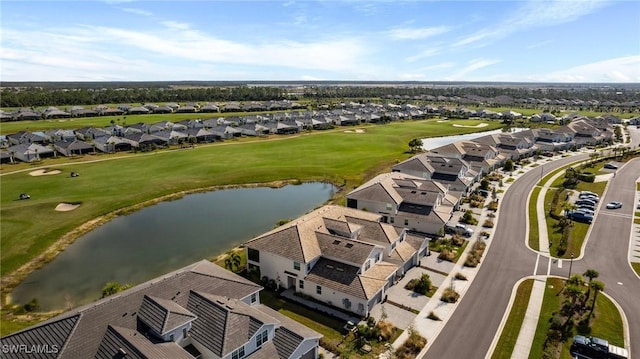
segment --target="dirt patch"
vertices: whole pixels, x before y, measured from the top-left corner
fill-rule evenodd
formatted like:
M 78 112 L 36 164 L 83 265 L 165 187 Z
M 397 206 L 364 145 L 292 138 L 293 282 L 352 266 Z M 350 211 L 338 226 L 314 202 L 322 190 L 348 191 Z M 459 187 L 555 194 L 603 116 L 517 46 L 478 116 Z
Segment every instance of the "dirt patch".
M 79 203 L 60 203 L 56 206 L 55 210 L 58 211 L 66 212 L 67 211 L 71 211 L 76 209 L 81 206 L 80 205 Z
M 488 126 L 488 124 L 486 123 L 481 123 L 479 124 L 474 126 L 464 125 L 457 124 L 453 124 L 454 127 L 458 127 L 473 128 L 480 128 Z
M 29 171 L 29 175 L 34 176 L 55 175 L 59 174 L 62 172 L 59 170 L 55 170 L 43 169 L 39 169 L 41 170 L 37 170 L 30 172 Z

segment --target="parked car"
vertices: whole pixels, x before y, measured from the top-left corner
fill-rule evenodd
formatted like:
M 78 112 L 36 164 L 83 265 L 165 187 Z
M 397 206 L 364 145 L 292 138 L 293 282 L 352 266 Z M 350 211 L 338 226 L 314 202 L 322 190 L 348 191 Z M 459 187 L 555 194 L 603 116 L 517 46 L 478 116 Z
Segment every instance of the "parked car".
M 589 215 L 593 216 L 595 213 L 594 209 L 593 209 L 586 207 L 579 207 L 573 212 L 581 212 L 585 214 L 589 214 Z
M 597 203 L 599 202 L 599 197 L 590 195 L 585 195 L 579 198 L 580 199 L 584 199 L 593 201 Z
M 610 163 L 606 163 L 603 167 L 606 169 L 618 169 L 618 166 L 614 164 Z
M 581 190 L 580 195 L 588 195 L 597 196 L 599 195 L 595 193 L 590 191 L 582 191 Z
M 490 192 L 486 190 L 480 189 L 479 188 L 476 192 L 480 195 L 486 198 L 489 198 L 490 194 Z
M 19 199 L 22 200 L 30 199 L 30 195 L 26 193 L 22 193 L 19 195 Z
M 454 225 L 446 225 L 445 230 L 448 233 L 454 233 L 463 235 L 467 237 L 471 237 L 475 231 L 466 225 L 461 223 L 458 223 Z
M 588 214 L 577 211 L 570 211 L 568 212 L 567 213 L 567 217 L 575 221 L 583 222 L 591 224 L 593 220 L 593 216 Z
M 618 209 L 622 207 L 622 203 L 621 202 L 613 201 L 611 202 L 609 202 L 606 206 L 607 209 Z
M 578 206 L 587 205 L 595 207 L 597 202 L 590 199 L 580 199 L 575 202 L 575 204 Z

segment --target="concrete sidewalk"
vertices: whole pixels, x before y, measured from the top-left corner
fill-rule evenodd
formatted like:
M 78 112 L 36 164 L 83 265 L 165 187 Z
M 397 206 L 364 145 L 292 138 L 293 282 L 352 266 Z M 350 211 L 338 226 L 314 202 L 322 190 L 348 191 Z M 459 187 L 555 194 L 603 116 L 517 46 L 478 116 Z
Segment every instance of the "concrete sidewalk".
M 546 280 L 545 276 L 535 278 L 532 288 L 530 297 L 525 315 L 511 358 L 514 359 L 526 359 L 528 358 L 535 334 L 541 310 L 544 295 Z

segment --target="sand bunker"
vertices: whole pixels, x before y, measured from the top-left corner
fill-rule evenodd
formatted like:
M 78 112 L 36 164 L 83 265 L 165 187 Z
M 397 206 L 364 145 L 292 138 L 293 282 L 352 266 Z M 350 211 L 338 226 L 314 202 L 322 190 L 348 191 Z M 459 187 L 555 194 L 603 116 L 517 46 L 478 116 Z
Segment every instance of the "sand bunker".
M 488 124 L 486 123 L 481 123 L 479 124 L 474 126 L 464 125 L 457 124 L 453 124 L 454 127 L 458 127 L 475 128 L 480 128 L 488 126 Z
M 76 209 L 81 206 L 79 205 L 81 204 L 64 203 L 60 203 L 56 206 L 55 210 L 58 211 L 71 211 Z
M 365 133 L 365 130 L 363 129 L 356 129 L 355 131 L 351 130 L 343 131 L 346 133 Z
M 62 172 L 59 170 L 52 170 L 43 169 L 39 170 L 36 170 L 29 173 L 31 176 L 35 176 L 54 175 L 59 174 Z

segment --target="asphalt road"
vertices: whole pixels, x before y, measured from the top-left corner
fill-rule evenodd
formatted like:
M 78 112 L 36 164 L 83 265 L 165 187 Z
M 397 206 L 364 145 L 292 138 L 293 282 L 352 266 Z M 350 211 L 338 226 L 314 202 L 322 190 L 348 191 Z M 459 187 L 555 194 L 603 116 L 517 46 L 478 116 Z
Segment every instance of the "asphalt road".
M 507 307 L 513 287 L 520 278 L 535 274 L 547 274 L 548 259 L 541 257 L 536 268 L 537 253 L 526 248 L 525 242 L 527 227 L 525 200 L 542 175 L 575 160 L 589 158 L 585 154 L 559 160 L 543 165 L 541 170 L 530 171 L 513 183 L 501 201 L 499 218 L 492 244 L 474 281 L 452 316 L 427 352 L 426 358 L 485 358 Z M 571 266 L 565 264 L 562 269 L 552 262 L 550 275 L 568 276 L 570 267 L 574 273 L 582 273 L 589 268 L 596 269 L 600 274 L 599 280 L 605 283 L 604 292 L 614 298 L 622 308 L 628 321 L 630 337 L 630 358 L 640 358 L 640 281 L 628 264 L 628 254 L 632 217 L 635 206 L 635 182 L 640 174 L 640 159 L 636 159 L 620 169 L 612 180 L 605 195 L 601 200 L 602 208 L 597 214 L 588 238 L 584 256 L 578 260 L 574 260 Z M 632 141 L 629 147 L 637 148 L 640 143 L 640 129 L 629 129 Z M 604 205 L 613 200 L 623 202 L 623 208 L 616 210 L 607 210 Z
M 525 247 L 526 230 L 528 231 L 526 213 L 526 199 L 534 185 L 541 179 L 541 173 L 545 174 L 570 162 L 589 157 L 585 154 L 562 159 L 540 166 L 541 170 L 536 169 L 525 174 L 513 183 L 501 201 L 498 224 L 494 233 L 493 242 L 475 279 L 454 313 L 427 352 L 426 358 L 484 358 L 493 340 L 508 304 L 513 286 L 521 278 L 534 274 L 537 254 Z

